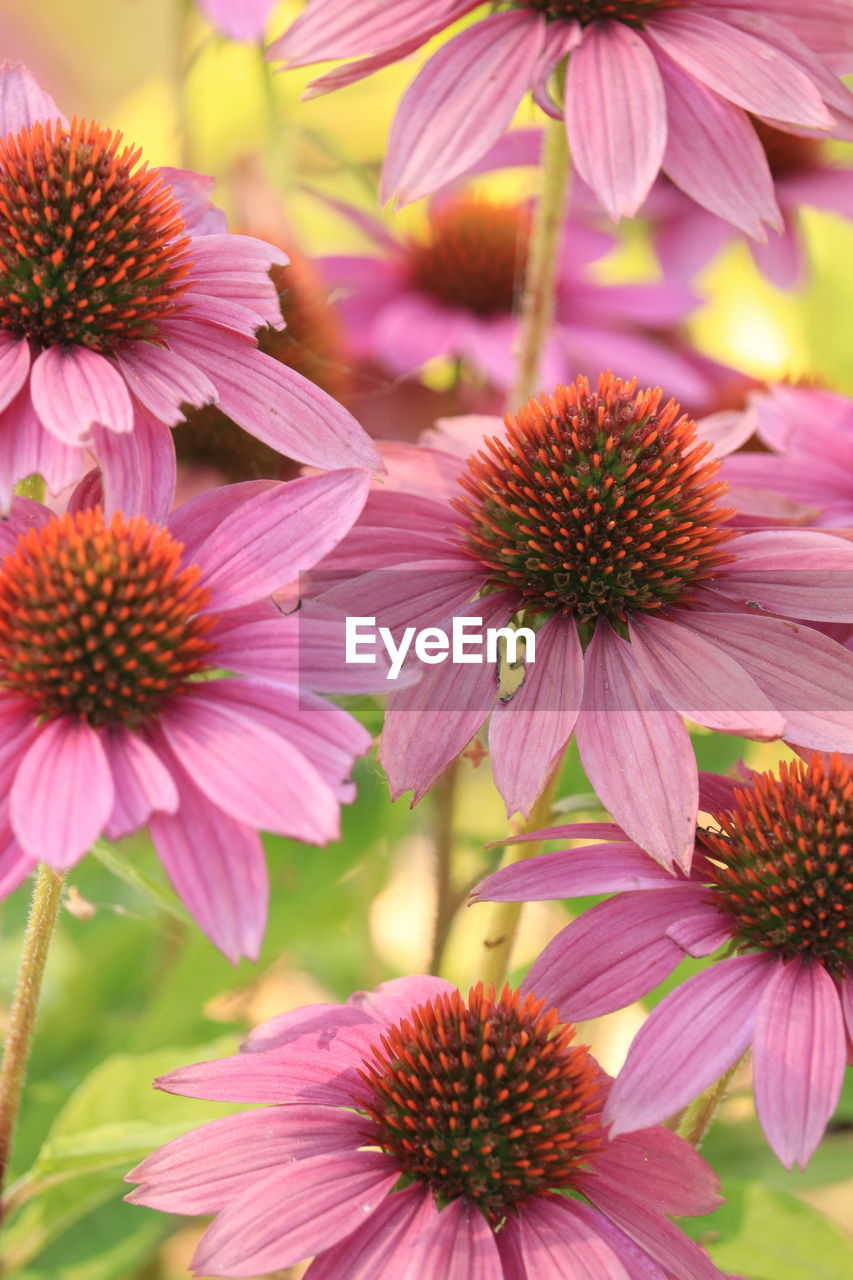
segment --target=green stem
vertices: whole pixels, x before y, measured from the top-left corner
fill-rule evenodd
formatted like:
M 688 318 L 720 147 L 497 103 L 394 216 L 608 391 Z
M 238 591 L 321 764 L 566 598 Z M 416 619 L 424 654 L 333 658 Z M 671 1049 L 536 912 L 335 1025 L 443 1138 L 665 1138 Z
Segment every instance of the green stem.
M 0 1193 L 6 1176 L 32 1041 L 41 986 L 51 939 L 58 914 L 62 885 L 62 877 L 43 865 L 39 867 L 26 929 L 16 987 L 8 1019 L 0 1077 Z
M 551 119 L 546 129 L 542 166 L 541 191 L 534 216 L 521 310 L 521 330 L 517 359 L 516 378 L 506 409 L 512 413 L 538 390 L 538 373 L 542 351 L 554 314 L 558 253 L 567 205 L 570 159 L 564 121 Z
M 734 1076 L 744 1060 L 742 1056 L 711 1086 L 688 1106 L 676 1128 L 677 1134 L 698 1149 L 707 1133 Z
M 498 902 L 489 904 L 482 936 L 483 953 L 476 977 L 487 987 L 491 984 L 499 991 L 509 970 L 512 951 L 517 933 L 523 904 L 519 902 Z M 557 768 L 546 785 L 528 820 L 516 834 L 528 833 L 547 825 L 552 811 L 559 769 Z M 502 865 L 507 866 L 537 855 L 542 851 L 543 842 L 537 841 L 513 846 L 507 852 Z

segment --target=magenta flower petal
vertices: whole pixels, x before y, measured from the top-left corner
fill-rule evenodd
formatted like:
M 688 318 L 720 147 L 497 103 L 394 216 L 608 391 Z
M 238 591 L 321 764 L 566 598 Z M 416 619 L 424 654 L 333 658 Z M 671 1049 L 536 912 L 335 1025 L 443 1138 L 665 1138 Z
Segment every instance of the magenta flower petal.
M 53 99 L 42 89 L 28 69 L 20 62 L 4 61 L 0 66 L 0 137 L 18 133 L 21 129 L 36 123 L 64 119 Z
M 769 1143 L 782 1163 L 789 1169 L 796 1163 L 804 1169 L 818 1145 L 838 1101 L 845 1067 L 845 1030 L 838 990 L 831 976 L 821 965 L 797 958 L 789 963 L 777 963 L 765 988 L 756 1017 L 753 1052 L 754 1091 L 758 1116 Z
M 582 1277 L 586 1280 L 632 1280 L 628 1272 L 606 1242 L 584 1218 L 574 1215 L 574 1201 L 555 1201 L 534 1201 L 528 1204 L 514 1225 L 528 1275 L 540 1280 L 564 1280 L 567 1275 Z M 567 1271 L 567 1256 L 570 1261 Z
M 114 787 L 107 756 L 99 733 L 86 723 L 62 717 L 43 726 L 23 758 L 11 788 L 11 817 L 15 833 L 22 847 L 29 855 L 43 860 L 58 870 L 64 870 L 75 863 L 88 849 L 107 824 L 114 802 Z
M 352 1232 L 374 1212 L 399 1177 L 395 1164 L 384 1153 L 360 1151 L 347 1155 L 340 1152 L 315 1156 L 279 1168 L 251 1186 L 220 1212 L 199 1243 L 190 1265 L 199 1272 L 212 1272 L 238 1277 L 252 1277 L 274 1270 L 280 1270 L 318 1252 Z
M 349 1236 L 322 1252 L 311 1264 L 305 1274 L 306 1280 L 338 1280 L 345 1274 L 348 1280 L 374 1280 L 385 1273 L 425 1277 L 434 1275 L 427 1269 L 432 1258 L 431 1242 L 439 1224 L 439 1214 L 432 1197 L 425 1188 L 413 1184 L 388 1196 L 369 1218 Z
M 198 0 L 199 6 L 211 24 L 228 37 L 237 41 L 257 41 L 263 39 L 267 19 L 275 4 L 275 0 L 236 0 Z
M 209 377 L 188 358 L 168 348 L 138 342 L 127 344 L 115 354 L 116 364 L 133 395 L 153 416 L 168 427 L 175 426 L 183 420 L 182 404 L 200 406 L 216 400 L 216 389 Z
M 665 697 L 670 706 L 699 723 L 729 733 L 740 733 L 753 738 L 770 740 L 782 737 L 785 730 L 785 719 L 751 677 L 725 650 L 674 622 L 648 615 L 631 621 L 629 628 L 632 651 L 643 674 Z
M 602 803 L 631 838 L 665 865 L 690 866 L 698 806 L 698 785 L 692 745 L 682 721 L 644 680 L 629 645 L 608 626 L 599 624 L 585 657 L 586 677 L 583 712 L 579 720 L 576 735 L 584 768 Z M 642 775 L 648 783 L 642 812 L 637 807 L 635 779 Z
M 109 839 L 117 839 L 134 831 L 146 823 L 153 810 L 174 814 L 179 802 L 177 786 L 169 771 L 151 746 L 141 737 L 122 727 L 112 731 L 109 735 L 108 757 L 114 785 L 114 804 L 106 830 Z
M 409 976 L 380 983 L 374 990 L 358 992 L 349 998 L 348 1006 L 364 1011 L 382 1024 L 392 1024 L 409 1015 L 413 1009 L 453 990 L 452 984 L 442 978 L 433 976 Z
M 731 940 L 731 921 L 726 919 L 715 907 L 697 897 L 695 901 L 683 907 L 680 918 L 666 926 L 666 934 L 689 954 L 697 957 L 709 955 Z
M 142 1184 L 125 1198 L 129 1201 L 172 1213 L 211 1214 L 222 1208 L 262 1172 L 283 1161 L 330 1153 L 350 1145 L 354 1151 L 362 1144 L 363 1124 L 356 1115 L 335 1108 L 304 1105 L 298 1108 L 269 1108 L 216 1119 L 168 1143 L 127 1174 L 125 1180 Z
M 754 114 L 813 128 L 826 129 L 832 127 L 833 121 L 812 81 L 770 43 L 756 38 L 732 25 L 695 10 L 678 12 L 661 12 L 646 29 L 649 40 L 661 48 L 691 76 L 736 105 Z
M 416 1255 L 418 1261 L 410 1273 L 426 1280 L 492 1280 L 500 1266 L 499 1255 L 493 1232 L 478 1208 L 461 1199 L 456 1199 L 440 1210 L 434 1222 L 431 1237 L 420 1245 Z
M 39 859 L 30 857 L 23 852 L 14 837 L 10 834 L 0 852 L 0 898 L 4 898 L 13 892 L 38 866 Z
M 60 440 L 69 444 L 80 444 L 96 424 L 118 433 L 130 432 L 133 428 L 133 407 L 126 385 L 114 366 L 101 355 L 84 347 L 52 346 L 43 350 L 32 364 L 31 391 L 33 405 L 45 427 Z
M 610 1137 L 654 1124 L 679 1110 L 720 1077 L 743 1054 L 752 1039 L 757 1008 L 774 969 L 767 956 L 742 955 L 724 961 L 696 975 L 671 992 L 651 1013 L 632 1043 L 625 1066 L 615 1082 L 605 1109 L 604 1120 L 611 1123 Z M 679 1062 L 678 1074 L 672 1074 L 672 1062 Z
M 606 1184 L 599 1185 L 594 1178 L 584 1179 L 584 1192 L 590 1201 L 645 1252 L 660 1263 L 667 1276 L 677 1276 L 679 1280 L 721 1280 L 720 1274 L 702 1249 L 680 1231 L 666 1218 L 650 1212 L 643 1199 L 621 1187 L 616 1191 Z
M 742 534 L 738 540 L 738 560 L 725 575 L 721 575 L 717 588 L 721 593 L 741 603 L 752 602 L 763 610 L 791 617 L 817 621 L 853 621 L 853 595 L 850 591 L 850 582 L 853 571 L 853 546 L 843 538 L 812 530 L 783 529 Z
M 500 869 L 479 882 L 472 894 L 474 901 L 531 901 L 567 898 L 592 894 L 661 888 L 678 884 L 673 875 L 632 843 L 604 843 L 544 854 Z M 560 829 L 560 834 L 568 838 L 578 835 L 573 825 Z M 534 833 L 532 839 L 542 839 L 541 835 Z
M 588 1224 L 590 1228 L 604 1239 L 622 1263 L 632 1280 L 668 1280 L 665 1271 L 609 1218 L 590 1205 L 577 1200 L 572 1203 L 572 1214 Z M 527 1273 L 522 1270 L 516 1280 L 528 1280 Z
M 146 410 L 136 409 L 134 431 L 120 435 L 101 427 L 95 427 L 93 434 L 101 470 L 104 509 L 106 516 L 121 511 L 145 510 L 152 519 L 165 520 L 173 503 L 176 479 L 176 458 L 172 432 Z
M 677 919 L 683 902 L 695 895 L 695 886 L 622 893 L 589 909 L 554 937 L 533 963 L 521 989 L 545 992 L 567 1022 L 597 1017 L 633 1003 L 666 978 L 685 956 L 681 948 L 664 935 L 668 919 Z
M 850 1040 L 853 1041 L 853 978 L 849 976 L 845 976 L 842 980 L 840 986 L 840 995 L 847 1033 Z
M 268 55 L 271 60 L 283 60 L 291 67 L 342 57 L 356 57 L 383 52 L 414 39 L 422 43 L 443 26 L 452 22 L 467 10 L 476 7 L 477 0 L 432 0 L 427 6 L 420 0 L 384 0 L 379 6 L 372 0 L 353 0 L 343 7 L 337 0 L 314 0 L 307 10 L 294 21 L 283 36 L 270 45 Z
M 508 703 L 497 703 L 490 721 L 489 740 L 494 780 L 505 802 L 508 815 L 517 810 L 527 816 L 560 758 L 570 737 L 579 713 L 583 687 L 583 656 L 575 625 L 558 617 L 548 621 L 536 634 L 536 661 L 528 666 L 523 684 Z
M 0 335 L 0 409 L 5 409 L 11 403 L 26 381 L 30 369 L 31 359 L 29 342 L 3 331 Z
M 642 1192 L 648 1206 L 661 1214 L 678 1217 L 710 1213 L 722 1203 L 717 1179 L 708 1165 L 689 1144 L 670 1130 L 661 1126 L 618 1136 L 600 1156 L 595 1165 L 595 1179 L 606 1181 L 610 1190 L 617 1193 L 621 1186 L 628 1186 L 633 1193 Z
M 395 194 L 401 203 L 409 203 L 462 173 L 504 134 L 529 84 L 542 48 L 545 24 L 537 15 L 515 10 L 491 15 L 449 40 L 427 63 L 402 98 L 390 132 L 380 194 L 383 202 Z
M 667 133 L 665 93 L 655 59 L 640 34 L 613 20 L 586 26 L 582 40 L 569 61 L 566 89 L 566 120 L 572 156 L 582 177 L 589 183 L 613 218 L 634 214 L 649 191 L 663 159 Z
M 58 493 L 78 480 L 85 470 L 85 459 L 80 449 L 63 443 L 44 428 L 31 403 L 30 389 L 27 385 L 0 415 L 0 510 L 7 512 L 13 497 L 15 485 L 24 477 L 33 474 L 42 474 L 50 493 Z

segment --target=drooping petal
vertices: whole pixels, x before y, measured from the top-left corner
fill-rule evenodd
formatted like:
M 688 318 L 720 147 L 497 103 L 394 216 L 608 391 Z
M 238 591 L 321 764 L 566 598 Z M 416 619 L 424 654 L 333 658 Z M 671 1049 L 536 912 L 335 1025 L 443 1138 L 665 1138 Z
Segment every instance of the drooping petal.
M 84 721 L 76 721 L 62 717 L 45 724 L 23 758 L 11 789 L 11 816 L 13 828 L 22 847 L 29 855 L 43 860 L 58 870 L 64 870 L 76 862 L 102 832 L 110 816 L 114 801 L 113 779 L 101 735 Z
M 101 469 L 105 515 L 108 517 L 116 511 L 139 512 L 158 522 L 164 521 L 173 504 L 176 482 L 176 456 L 171 430 L 143 409 L 136 407 L 134 429 L 131 433 L 120 435 L 98 426 L 93 430 L 93 443 Z
M 96 424 L 116 433 L 130 433 L 133 428 L 133 409 L 130 394 L 122 377 L 112 363 L 100 354 L 85 347 L 58 345 L 44 349 L 33 363 L 30 382 L 33 407 L 46 429 L 64 443 L 78 445 L 88 438 Z
M 523 1259 L 529 1276 L 541 1280 L 564 1280 L 568 1276 L 578 1280 L 631 1280 L 630 1275 L 617 1256 L 588 1220 L 575 1214 L 573 1200 L 529 1198 L 515 1223 Z
M 839 1098 L 845 1065 L 845 1032 L 839 993 L 832 978 L 819 962 L 808 959 L 795 959 L 787 963 L 776 963 L 758 1008 L 755 1025 L 753 1056 L 753 1074 L 756 1108 L 761 1125 L 775 1153 L 788 1170 L 796 1163 L 803 1169 L 820 1142 Z
M 187 404 L 198 407 L 215 401 L 217 394 L 216 388 L 210 378 L 188 358 L 166 347 L 155 347 L 150 342 L 125 342 L 114 355 L 115 362 L 128 387 L 139 402 L 155 418 L 169 427 L 177 426 L 185 418 L 180 406 Z
M 693 748 L 681 718 L 671 710 L 644 678 L 629 645 L 615 634 L 607 624 L 599 623 L 585 656 L 584 705 L 575 731 L 584 768 L 603 805 L 631 838 L 665 865 L 677 865 L 688 871 L 693 851 L 698 803 L 698 782 Z
M 650 1210 L 642 1195 L 635 1196 L 622 1188 L 616 1189 L 606 1183 L 599 1185 L 593 1177 L 584 1180 L 584 1191 L 589 1200 L 637 1245 L 661 1265 L 667 1277 L 676 1275 L 679 1280 L 722 1280 L 722 1276 L 704 1251 L 668 1219 Z
M 106 732 L 107 752 L 114 785 L 114 805 L 105 831 L 109 839 L 117 839 L 131 833 L 145 824 L 153 811 L 174 813 L 178 806 L 178 791 L 171 774 L 159 756 L 142 737 L 120 726 Z
M 252 1185 L 221 1211 L 200 1241 L 190 1265 L 200 1274 L 214 1272 L 235 1277 L 252 1277 L 291 1266 L 327 1248 L 357 1229 L 378 1208 L 399 1177 L 399 1170 L 390 1157 L 380 1152 L 338 1152 L 311 1157 L 282 1167 Z
M 585 28 L 582 41 L 569 60 L 566 84 L 566 121 L 571 152 L 578 169 L 614 219 L 633 215 L 645 198 L 662 164 L 667 136 L 666 106 L 662 82 L 654 57 L 640 33 L 617 21 L 595 22 Z
M 665 1271 L 644 1250 L 622 1231 L 615 1224 L 609 1217 L 592 1206 L 580 1200 L 573 1200 L 572 1205 L 572 1213 L 583 1221 L 607 1243 L 626 1269 L 632 1280 L 670 1280 Z M 525 1271 L 518 1280 L 529 1280 Z
M 36 123 L 60 120 L 64 126 L 68 124 L 52 98 L 43 90 L 27 67 L 20 62 L 6 61 L 0 65 L 0 138 L 4 138 Z
M 0 334 L 0 410 L 6 409 L 24 385 L 30 370 L 31 358 L 29 341 L 3 330 Z
M 39 474 L 44 478 L 49 492 L 55 494 L 76 481 L 85 469 L 84 455 L 80 449 L 63 443 L 43 427 L 32 406 L 29 389 L 26 385 L 0 415 L 0 511 L 7 509 L 12 500 L 15 486 L 23 478 L 32 474 Z
M 338 0 L 314 0 L 309 9 L 302 13 L 268 49 L 268 57 L 273 61 L 283 60 L 289 66 L 298 66 L 341 57 L 356 57 L 383 52 L 412 39 L 424 42 L 441 27 L 449 24 L 468 9 L 476 7 L 477 0 L 434 0 L 426 7 L 421 0 L 385 0 L 380 6 L 373 0 L 352 0 L 342 8 Z
M 713 1170 L 684 1139 L 662 1126 L 620 1135 L 610 1142 L 595 1157 L 593 1178 L 607 1181 L 616 1192 L 621 1188 L 641 1196 L 651 1210 L 670 1216 L 690 1216 L 712 1212 L 721 1202 L 719 1181 Z
M 525 11 L 514 10 L 488 16 L 444 43 L 422 69 L 401 100 L 390 132 L 380 195 L 383 202 L 395 195 L 401 203 L 410 203 L 464 172 L 504 133 L 530 84 L 544 41 L 545 19 Z
M 658 1123 L 685 1106 L 722 1075 L 742 1055 L 752 1039 L 757 1008 L 772 971 L 772 964 L 766 956 L 742 955 L 721 962 L 691 978 L 674 990 L 654 1009 L 634 1039 L 625 1064 L 613 1086 L 605 1108 L 604 1120 L 611 1123 L 610 1137 Z M 680 1064 L 677 1073 L 672 1070 L 673 1062 Z
M 574 728 L 581 703 L 583 684 L 583 656 L 574 620 L 555 617 L 547 622 L 535 635 L 535 662 L 527 661 L 524 683 L 507 702 L 497 702 L 488 731 L 494 781 L 505 802 L 508 814 L 518 811 L 527 816 L 560 758 Z
M 669 870 L 663 867 L 632 843 L 603 843 L 544 854 L 507 866 L 488 876 L 475 887 L 471 896 L 474 901 L 530 901 L 569 898 L 591 894 L 666 888 L 680 883 Z M 561 832 L 568 839 L 574 835 L 573 826 L 567 825 Z
M 439 1214 L 431 1193 L 425 1186 L 417 1183 L 389 1195 L 363 1225 L 337 1244 L 322 1252 L 312 1263 L 305 1274 L 306 1280 L 339 1280 L 343 1274 L 350 1280 L 374 1280 L 385 1273 L 392 1274 L 399 1280 L 433 1280 L 433 1272 L 427 1269 L 432 1255 L 431 1246 L 440 1228 Z M 441 1272 L 434 1280 L 444 1280 Z
M 348 998 L 347 1005 L 365 1011 L 382 1024 L 389 1026 L 410 1015 L 415 1008 L 454 990 L 453 985 L 441 977 L 427 976 L 409 976 L 380 983 L 374 990 L 358 992 Z
M 715 590 L 730 599 L 769 612 L 810 621 L 853 621 L 853 544 L 831 534 L 813 530 L 778 529 L 740 534 L 737 543 L 737 558 L 715 578 Z

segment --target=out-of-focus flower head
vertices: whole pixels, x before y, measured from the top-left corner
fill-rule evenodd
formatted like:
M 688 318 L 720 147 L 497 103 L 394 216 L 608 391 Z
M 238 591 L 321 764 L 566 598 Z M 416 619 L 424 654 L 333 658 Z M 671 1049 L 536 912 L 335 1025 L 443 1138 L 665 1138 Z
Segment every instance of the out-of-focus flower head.
M 723 0 L 524 0 L 496 5 L 452 38 L 429 59 L 402 99 L 391 131 L 383 178 L 383 194 L 411 202 L 470 168 L 506 131 L 523 96 L 529 91 L 546 114 L 565 118 L 574 165 L 614 218 L 636 213 L 661 168 L 691 198 L 760 240 L 766 224 L 779 227 L 781 219 L 764 150 L 747 112 L 783 129 L 829 131 L 848 137 L 853 130 L 853 99 L 837 75 L 853 69 L 853 19 L 848 0 L 815 0 L 800 7 L 787 0 L 757 0 L 749 7 L 734 8 Z M 480 5 L 474 0 L 314 0 L 269 50 L 269 58 L 298 66 L 334 58 L 357 59 L 314 80 L 308 93 L 317 94 L 349 84 L 406 55 Z M 550 79 L 567 58 L 565 89 Z
M 396 796 L 412 788 L 418 801 L 491 714 L 489 739 L 494 777 L 509 811 L 528 813 L 574 732 L 586 773 L 604 805 L 630 836 L 665 864 L 690 865 L 698 806 L 697 765 L 682 715 L 711 728 L 762 740 L 783 737 L 819 751 L 853 748 L 853 654 L 799 621 L 846 622 L 853 619 L 853 546 L 845 539 L 809 529 L 736 529 L 711 444 L 660 390 L 643 390 L 604 373 L 594 388 L 584 379 L 535 398 L 504 421 L 479 418 L 434 434 L 428 447 L 399 445 L 385 451 L 391 479 L 375 489 L 353 530 L 320 568 L 340 577 L 324 598 L 352 614 L 372 614 L 396 636 L 406 627 L 450 627 L 453 617 L 477 617 L 485 628 L 507 627 L 514 618 L 535 629 L 535 655 L 520 689 L 500 700 L 494 663 L 470 661 L 419 667 L 420 678 L 389 697 L 379 755 Z
M 229 417 L 276 450 L 318 467 L 376 466 L 377 459 L 369 438 L 342 407 L 298 374 L 257 348 L 256 330 L 284 323 L 269 267 L 287 261 L 278 249 L 261 241 L 225 232 L 223 217 L 209 206 L 208 180 L 181 171 L 148 169 L 115 132 L 76 119 L 69 126 L 23 66 L 7 64 L 0 71 L 0 501 L 7 506 L 16 480 L 40 472 L 54 492 L 76 479 L 85 467 L 84 448 L 94 452 L 103 471 L 106 512 L 150 507 L 149 478 L 175 476 L 171 428 L 184 418 L 183 406 L 216 403 Z
M 354 758 L 369 749 L 370 737 L 354 719 L 318 695 L 351 689 L 332 655 L 343 620 L 308 609 L 284 617 L 268 597 L 322 557 L 351 525 L 366 497 L 368 476 L 351 469 L 278 484 L 265 481 L 227 487 L 200 496 L 159 522 L 144 514 L 104 513 L 86 504 L 97 488 L 85 480 L 62 517 L 37 502 L 16 498 L 0 529 L 0 894 L 12 890 L 41 860 L 61 872 L 76 863 L 98 837 L 119 838 L 145 825 L 176 890 L 199 925 L 229 958 L 256 957 L 266 920 L 267 880 L 259 829 L 318 844 L 338 837 L 339 805 L 354 796 L 349 774 Z
M 207 20 L 225 36 L 233 40 L 246 42 L 263 40 L 267 21 L 277 0 L 197 0 L 198 5 Z
M 709 1213 L 719 1201 L 714 1173 L 686 1142 L 660 1127 L 610 1141 L 599 1122 L 610 1081 L 542 997 L 474 987 L 466 999 L 441 978 L 411 977 L 391 981 L 342 1005 L 310 1005 L 258 1027 L 240 1055 L 180 1069 L 156 1082 L 172 1094 L 274 1105 L 208 1124 L 153 1153 L 127 1177 L 141 1185 L 126 1198 L 168 1212 L 215 1215 L 190 1265 L 206 1274 L 246 1277 L 287 1267 L 313 1255 L 305 1280 L 398 1276 L 432 1280 L 479 1275 L 493 1280 L 541 1280 L 545 1277 L 595 1275 L 609 1280 L 676 1275 L 682 1280 L 720 1280 L 720 1274 L 699 1247 L 682 1234 L 666 1216 Z
M 605 1110 L 614 1133 L 644 1128 L 677 1112 L 724 1074 L 751 1045 L 758 1117 L 776 1154 L 787 1167 L 809 1162 L 839 1098 L 849 1037 L 853 1043 L 853 773 L 839 758 L 782 763 L 776 773 L 753 774 L 740 784 L 714 775 L 701 776 L 701 803 L 712 819 L 698 834 L 697 854 L 689 877 L 669 875 L 613 825 L 572 824 L 527 837 L 594 838 L 602 843 L 568 849 L 505 868 L 484 880 L 475 892 L 480 899 L 510 901 L 616 893 L 563 929 L 538 958 L 521 989 L 547 990 L 565 1020 L 595 1017 L 638 1000 L 666 977 L 685 956 L 707 956 L 727 948 L 712 967 L 687 979 L 659 1003 L 636 1037 Z

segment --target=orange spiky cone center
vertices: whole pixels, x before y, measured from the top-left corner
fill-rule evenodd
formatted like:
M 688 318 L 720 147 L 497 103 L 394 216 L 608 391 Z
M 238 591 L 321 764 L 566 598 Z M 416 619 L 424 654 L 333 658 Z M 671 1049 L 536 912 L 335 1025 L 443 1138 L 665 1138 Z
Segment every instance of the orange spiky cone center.
M 523 207 L 513 204 L 500 204 L 477 197 L 463 196 L 448 200 L 430 210 L 428 231 L 423 239 L 410 241 L 405 248 L 405 268 L 412 287 L 443 304 L 485 317 L 512 312 L 520 295 L 526 265 L 530 215 Z
M 680 7 L 684 0 L 522 0 L 523 6 L 543 13 L 551 20 L 577 21 L 582 25 L 600 21 L 615 20 L 630 26 L 639 27 L 657 11 Z

